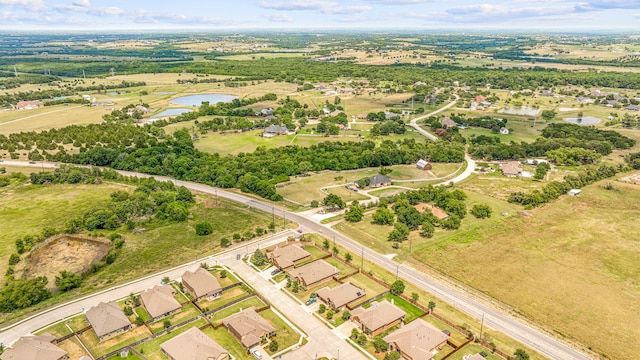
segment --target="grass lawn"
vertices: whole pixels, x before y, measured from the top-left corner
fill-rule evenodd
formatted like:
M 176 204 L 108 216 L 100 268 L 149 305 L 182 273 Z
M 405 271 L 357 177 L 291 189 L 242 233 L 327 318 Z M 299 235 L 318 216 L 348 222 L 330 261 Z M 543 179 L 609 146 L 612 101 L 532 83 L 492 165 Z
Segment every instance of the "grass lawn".
M 442 360 L 446 356 L 455 350 L 454 349 L 454 348 L 447 344 L 443 346 L 441 350 L 439 350 L 435 356 L 432 358 L 435 360 Z
M 544 182 L 539 182 L 532 179 L 527 179 L 503 176 L 498 170 L 494 173 L 490 174 L 475 174 L 471 176 L 457 185 L 462 189 L 472 191 L 506 201 L 508 197 L 512 192 L 521 191 L 527 192 L 533 190 L 542 188 L 545 184 Z
M 637 304 L 637 284 L 640 280 L 637 261 L 640 256 L 640 249 L 637 245 L 637 235 L 640 230 L 640 222 L 633 221 L 640 213 L 640 187 L 613 181 L 616 190 L 605 190 L 600 186 L 612 180 L 606 180 L 583 188 L 580 198 L 565 196 L 543 207 L 529 211 L 530 217 L 513 216 L 494 221 L 476 220 L 469 230 L 465 228 L 456 236 L 436 237 L 414 255 L 417 259 L 514 307 L 526 317 L 546 325 L 554 331 L 576 339 L 613 358 L 630 359 L 640 352 L 640 343 L 634 340 L 640 337 L 640 330 L 630 325 L 640 322 L 640 315 L 633 309 Z M 624 342 L 629 345 L 624 347 L 615 346 L 615 342 Z M 591 314 L 594 308 L 598 308 L 598 317 Z
M 223 319 L 241 311 L 248 308 L 253 307 L 257 308 L 264 307 L 266 304 L 261 300 L 258 297 L 254 296 L 226 308 L 213 314 L 211 321 L 214 325 L 220 323 Z
M 89 349 L 94 356 L 98 357 L 137 341 L 149 337 L 151 334 L 145 326 L 140 326 L 135 328 L 110 339 L 99 342 L 95 332 L 92 330 L 84 332 L 80 337 L 85 346 Z
M 259 313 L 260 315 L 273 325 L 276 330 L 276 335 L 275 339 L 279 344 L 278 351 L 289 347 L 297 343 L 300 337 L 301 336 L 297 333 L 288 325 L 274 312 L 270 309 L 268 309 Z M 267 353 L 272 354 L 273 352 L 269 351 L 268 347 L 264 346 Z
M 293 139 L 295 135 L 284 135 L 267 138 L 260 136 L 264 131 L 260 129 L 241 133 L 225 134 L 210 132 L 205 135 L 199 135 L 199 139 L 194 142 L 195 147 L 201 151 L 212 153 L 218 153 L 222 156 L 230 154 L 237 154 L 242 152 L 247 153 L 253 152 L 257 147 L 262 146 L 268 149 L 289 145 Z
M 82 347 L 80 343 L 76 338 L 72 337 L 72 338 L 67 339 L 62 342 L 57 344 L 57 346 L 66 351 L 70 359 L 79 359 L 83 356 L 88 355 L 84 348 Z
M 240 281 L 233 273 L 228 270 L 218 267 L 219 268 L 214 268 L 209 271 L 215 276 L 219 283 L 221 287 L 225 288 L 224 287 L 240 282 Z M 222 271 L 225 271 L 225 277 L 221 276 Z
M 141 306 L 134 309 L 135 315 L 141 317 L 145 322 L 150 320 L 152 318 L 143 306 Z
M 323 257 L 327 255 L 327 253 L 321 249 L 315 246 L 311 245 L 306 245 L 305 244 L 304 249 L 305 250 L 311 254 L 311 259 L 318 259 Z
M 377 301 L 381 301 L 385 299 L 389 301 L 389 302 L 393 301 L 394 305 L 400 308 L 406 313 L 405 320 L 406 323 L 410 322 L 415 319 L 423 315 L 426 312 L 414 305 L 408 301 L 402 298 L 392 294 L 388 294 Z
M 164 329 L 164 321 L 169 320 L 172 325 L 178 324 L 189 319 L 191 319 L 200 315 L 200 313 L 193 304 L 188 304 L 183 306 L 181 310 L 177 313 L 149 324 L 149 327 L 154 334 Z
M 232 334 L 227 331 L 224 327 L 215 330 L 211 327 L 206 328 L 202 331 L 214 339 L 218 344 L 228 351 L 238 360 L 254 360 L 253 356 L 247 353 L 247 350 L 234 338 Z
M 149 341 L 143 343 L 135 347 L 136 350 L 142 354 L 148 360 L 165 360 L 166 356 L 161 352 L 160 345 L 165 342 L 190 329 L 190 328 L 203 326 L 207 324 L 206 319 L 200 319 L 181 327 L 173 330 L 169 333 L 158 337 Z
M 236 287 L 232 288 L 223 292 L 222 296 L 211 301 L 205 299 L 198 302 L 198 306 L 202 309 L 211 310 L 233 301 L 243 296 L 248 295 L 240 285 Z
M 76 104 L 69 104 L 68 106 L 60 105 L 42 107 L 37 109 L 17 111 L 0 111 L 0 134 L 4 135 L 8 135 L 12 133 L 48 130 L 54 128 L 59 128 L 71 125 L 79 125 L 103 122 L 102 115 L 110 113 L 101 107 L 92 107 Z M 127 102 L 123 100 L 121 106 L 125 106 Z
M 73 332 L 67 326 L 67 320 L 51 325 L 38 331 L 34 334 L 39 335 L 44 333 L 48 333 L 58 338 L 69 334 Z
M 339 273 L 339 277 L 351 274 L 357 271 L 357 269 L 355 269 L 339 260 L 334 257 L 330 257 L 323 260 L 336 267 Z
M 370 191 L 369 194 L 373 196 L 380 197 L 390 197 L 406 191 L 408 191 L 405 189 L 392 186 L 390 186 L 378 190 Z
M 348 204 L 355 200 L 360 201 L 369 199 L 369 197 L 360 193 L 349 190 L 344 187 L 336 187 L 334 188 L 330 188 L 326 189 L 329 193 L 337 195 Z
M 364 298 L 359 299 L 360 302 L 368 300 L 388 290 L 387 288 L 369 278 L 365 275 L 358 273 L 344 280 L 350 282 L 354 285 L 358 287 L 366 289 L 366 294 Z
M 484 358 L 487 360 L 503 360 L 503 358 L 499 356 L 491 354 L 491 351 L 480 345 L 472 343 L 470 343 L 447 359 L 456 360 L 463 360 L 464 355 L 480 354 L 478 353 L 483 352 L 488 355 Z

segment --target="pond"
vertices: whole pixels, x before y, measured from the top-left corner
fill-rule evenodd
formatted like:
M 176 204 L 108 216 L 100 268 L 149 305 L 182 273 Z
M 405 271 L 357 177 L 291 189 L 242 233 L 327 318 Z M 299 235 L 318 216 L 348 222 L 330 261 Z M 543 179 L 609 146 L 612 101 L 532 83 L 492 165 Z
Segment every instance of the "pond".
M 584 125 L 591 125 L 600 123 L 602 120 L 598 118 L 589 116 L 583 116 L 585 117 L 577 118 L 564 118 L 564 121 L 575 124 Z
M 213 93 L 209 94 L 201 94 L 181 96 L 174 99 L 170 100 L 171 105 L 172 104 L 197 107 L 201 105 L 202 102 L 208 102 L 213 105 L 219 102 L 229 102 L 238 97 L 226 94 L 218 94 Z
M 150 118 L 157 118 L 180 115 L 184 113 L 190 112 L 194 111 L 192 109 L 184 108 L 172 108 L 165 110 L 160 113 L 154 115 Z

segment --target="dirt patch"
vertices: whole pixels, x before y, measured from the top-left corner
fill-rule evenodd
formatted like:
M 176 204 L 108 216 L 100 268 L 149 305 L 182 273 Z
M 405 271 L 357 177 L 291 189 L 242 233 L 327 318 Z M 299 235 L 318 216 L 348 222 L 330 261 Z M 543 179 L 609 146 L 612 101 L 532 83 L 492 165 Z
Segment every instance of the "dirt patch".
M 46 276 L 49 281 L 49 287 L 54 287 L 55 276 L 64 270 L 79 274 L 84 272 L 90 268 L 92 264 L 104 258 L 107 254 L 111 246 L 111 240 L 103 238 L 97 238 L 80 235 L 72 235 L 65 234 L 58 235 L 47 240 L 39 247 L 32 252 L 26 265 L 25 273 L 28 278 L 39 276 Z
M 621 178 L 620 181 L 634 184 L 639 185 L 640 185 L 640 173 L 635 173 L 631 175 L 626 177 Z

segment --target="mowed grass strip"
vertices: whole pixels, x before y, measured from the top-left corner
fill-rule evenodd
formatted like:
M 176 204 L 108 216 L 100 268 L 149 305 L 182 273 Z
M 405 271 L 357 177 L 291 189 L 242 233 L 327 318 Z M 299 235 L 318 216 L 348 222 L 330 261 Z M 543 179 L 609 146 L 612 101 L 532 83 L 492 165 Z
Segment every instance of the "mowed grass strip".
M 226 350 L 233 356 L 237 359 L 242 360 L 249 360 L 256 359 L 251 355 L 249 355 L 247 351 L 238 341 L 232 334 L 228 332 L 226 328 L 222 327 L 216 330 L 211 327 L 208 327 L 203 330 L 204 333 L 211 337 L 222 347 Z
M 140 326 L 109 339 L 100 342 L 94 330 L 90 330 L 85 332 L 79 336 L 85 346 L 90 350 L 93 355 L 98 357 L 133 343 L 139 340 L 145 339 L 151 335 L 151 332 L 144 326 Z
M 211 318 L 211 322 L 217 324 L 222 323 L 222 320 L 234 314 L 251 307 L 260 308 L 266 306 L 266 305 L 261 299 L 255 296 L 232 305 L 213 314 Z
M 293 330 L 290 326 L 285 323 L 286 322 L 272 310 L 270 308 L 259 313 L 261 317 L 265 318 L 269 323 L 273 325 L 276 330 L 276 335 L 275 339 L 278 344 L 278 349 L 276 352 L 287 348 L 297 343 L 300 337 L 300 335 Z M 264 348 L 269 354 L 273 354 L 274 352 L 269 351 L 268 347 Z

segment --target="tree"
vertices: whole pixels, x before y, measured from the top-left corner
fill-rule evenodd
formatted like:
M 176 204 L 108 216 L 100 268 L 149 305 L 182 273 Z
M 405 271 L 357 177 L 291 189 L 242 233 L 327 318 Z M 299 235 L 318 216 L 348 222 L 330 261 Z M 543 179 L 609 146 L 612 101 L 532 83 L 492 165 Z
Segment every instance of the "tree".
M 334 255 L 338 255 L 339 253 L 339 249 L 335 246 L 333 246 L 332 251 Z
M 411 294 L 411 298 L 414 303 L 418 301 L 419 297 L 419 294 L 415 292 L 412 292 Z
M 345 309 L 342 313 L 342 314 L 341 318 L 345 321 L 350 319 L 351 315 L 349 311 Z
M 9 265 L 14 265 L 20 262 L 20 256 L 16 253 L 12 253 L 10 256 L 9 261 Z
M 331 310 L 329 310 L 326 315 L 326 317 L 328 320 L 332 320 L 334 315 L 334 312 Z
M 330 248 L 330 241 L 329 243 L 328 239 L 325 239 L 323 242 L 323 248 L 327 250 Z
M 64 292 L 71 290 L 80 286 L 82 282 L 82 278 L 81 276 L 65 270 L 60 272 L 60 275 L 55 277 L 55 283 L 59 290 Z
M 392 225 L 394 221 L 394 215 L 388 208 L 384 207 L 379 207 L 373 215 L 372 217 L 372 221 L 374 224 L 383 225 Z
M 529 360 L 530 358 L 529 354 L 524 350 L 522 349 L 517 349 L 514 354 L 515 358 L 515 360 Z
M 385 352 L 388 350 L 389 346 L 387 342 L 383 340 L 384 339 L 380 336 L 375 336 L 373 341 L 373 345 L 377 353 L 381 352 Z
M 432 313 L 436 306 L 436 303 L 433 301 L 429 301 L 428 306 L 429 312 Z
M 298 165 L 298 170 L 301 174 L 305 174 L 309 172 L 312 168 L 312 164 L 308 161 L 301 161 Z
M 385 356 L 383 360 L 400 360 L 401 358 L 401 356 L 399 352 L 397 351 L 392 351 L 388 353 Z
M 324 304 L 320 304 L 319 307 L 318 311 L 321 315 L 322 314 L 326 311 L 326 305 Z
M 319 206 L 319 202 L 316 200 L 312 200 L 310 204 L 310 207 L 313 208 L 317 208 Z
M 208 222 L 200 222 L 195 225 L 196 234 L 200 236 L 204 236 L 213 233 L 213 226 Z
M 294 293 L 298 293 L 300 289 L 299 282 L 296 280 L 292 282 L 292 292 Z
M 364 346 L 367 342 L 367 337 L 364 333 L 360 334 L 356 340 L 356 343 L 361 346 Z
M 227 271 L 225 270 L 221 270 L 219 274 L 220 276 L 220 278 L 226 278 L 227 276 Z
M 364 208 L 358 204 L 352 204 L 346 211 L 344 216 L 347 221 L 350 222 L 357 222 L 361 221 L 364 215 Z
M 123 311 L 126 316 L 130 316 L 133 315 L 134 312 L 131 306 L 125 306 L 123 310 Z
M 425 221 L 422 226 L 420 233 L 420 236 L 427 238 L 432 238 L 434 235 L 435 231 L 435 227 L 431 222 L 427 221 Z
M 135 320 L 135 324 L 138 326 L 140 326 L 144 324 L 144 320 L 141 318 L 143 317 L 137 316 Z
M 231 245 L 231 241 L 227 238 L 225 237 L 220 239 L 220 243 L 221 247 L 229 247 L 227 246 Z
M 383 175 L 387 175 L 391 173 L 394 170 L 383 166 L 382 165 L 379 169 L 379 174 Z
M 542 118 L 547 122 L 553 120 L 557 114 L 555 111 L 551 110 L 543 110 L 541 114 Z
M 273 353 L 274 353 L 278 350 L 279 346 L 278 342 L 275 339 L 271 341 L 268 347 L 269 351 Z
M 18 279 L 10 280 L 0 291 L 0 312 L 10 312 L 17 309 L 23 309 L 47 299 L 51 297 L 51 293 L 46 287 L 48 281 L 46 277 L 42 276 L 31 279 Z
M 336 207 L 340 209 L 343 209 L 346 205 L 346 203 L 337 195 L 333 194 L 329 194 L 323 199 L 322 203 L 324 206 L 331 207 Z
M 345 261 L 348 263 L 352 261 L 352 259 L 353 259 L 351 254 L 350 253 L 346 253 L 345 256 Z
M 388 237 L 388 241 L 401 242 L 407 239 L 409 235 L 410 231 L 406 224 L 400 223 L 395 223 L 394 225 L 394 229 L 389 233 Z
M 490 206 L 483 204 L 475 204 L 470 211 L 470 212 L 474 217 L 482 219 L 485 218 L 490 218 L 492 214 L 492 210 Z
M 403 281 L 399 280 L 397 280 L 391 285 L 390 289 L 391 293 L 395 295 L 399 295 L 403 293 L 405 289 L 405 285 Z
M 171 321 L 169 319 L 165 319 L 163 322 L 163 326 L 165 329 L 170 327 L 171 325 Z

